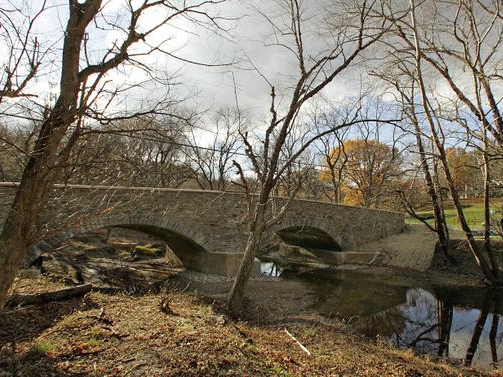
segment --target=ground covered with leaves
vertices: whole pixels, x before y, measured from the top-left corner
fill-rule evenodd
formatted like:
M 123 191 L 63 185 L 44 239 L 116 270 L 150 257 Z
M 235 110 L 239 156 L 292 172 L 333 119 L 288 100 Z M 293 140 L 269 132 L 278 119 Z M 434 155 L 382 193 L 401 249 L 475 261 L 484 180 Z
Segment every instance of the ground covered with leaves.
M 384 344 L 370 342 L 351 333 L 343 323 L 313 315 L 257 321 L 259 311 L 253 302 L 248 300 L 245 319 L 232 319 L 222 310 L 223 302 L 206 299 L 194 293 L 183 292 L 167 285 L 161 293 L 138 295 L 92 292 L 81 298 L 64 301 L 7 309 L 0 316 L 0 376 L 289 376 L 484 376 L 501 375 L 496 371 L 481 371 L 474 369 L 461 369 L 413 355 L 411 351 L 394 349 Z M 46 276 L 40 275 L 17 280 L 16 291 L 22 293 L 46 291 L 62 288 L 62 284 L 48 280 Z M 311 354 L 306 353 L 287 333 L 285 329 L 299 341 Z

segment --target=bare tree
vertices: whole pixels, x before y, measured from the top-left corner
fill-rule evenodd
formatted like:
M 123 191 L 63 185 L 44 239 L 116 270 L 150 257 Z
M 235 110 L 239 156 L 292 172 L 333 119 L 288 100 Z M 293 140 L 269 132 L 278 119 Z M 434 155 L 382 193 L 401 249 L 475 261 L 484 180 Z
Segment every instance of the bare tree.
M 24 166 L 33 146 L 33 137 L 38 128 L 34 125 L 22 128 L 20 127 L 16 128 L 0 125 L 0 180 L 15 182 L 20 180 Z
M 347 138 L 349 128 L 335 131 L 322 137 L 314 144 L 323 166 L 319 179 L 323 182 L 329 182 L 330 190 L 323 190 L 324 196 L 331 201 L 337 203 L 342 203 L 342 184 L 344 176 L 344 170 L 348 161 L 348 156 L 345 152 L 344 143 Z M 319 115 L 315 114 L 312 118 L 312 122 L 318 133 L 320 133 L 324 130 L 329 129 L 339 122 L 338 116 L 332 111 L 327 113 Z M 342 153 L 333 153 L 338 150 Z
M 45 107 L 39 133 L 32 152 L 24 169 L 19 188 L 0 234 L 0 309 L 4 305 L 7 294 L 25 252 L 37 238 L 37 217 L 52 184 L 58 179 L 72 149 L 90 118 L 106 124 L 112 118 L 130 118 L 140 114 L 168 112 L 172 101 L 157 101 L 153 106 L 147 105 L 130 113 L 114 114 L 112 108 L 119 96 L 132 87 L 138 87 L 137 83 L 128 84 L 114 83 L 108 76 L 119 68 L 139 69 L 148 77 L 153 77 L 151 69 L 145 61 L 145 57 L 160 51 L 169 52 L 165 47 L 170 38 L 160 40 L 152 37 L 177 18 L 184 17 L 200 22 L 216 22 L 206 11 L 209 6 L 220 1 L 203 1 L 199 3 L 174 2 L 162 0 L 147 0 L 140 2 L 125 0 L 120 11 L 128 14 L 109 16 L 104 12 L 110 3 L 99 0 L 68 0 L 67 23 L 61 34 L 62 44 L 58 92 L 53 103 Z M 12 48 L 12 62 L 28 60 L 28 67 L 35 66 L 25 75 L 26 79 L 34 76 L 30 72 L 35 72 L 40 54 L 37 40 L 31 36 L 29 25 L 20 49 Z M 110 48 L 95 50 L 92 46 L 92 37 L 102 38 L 99 31 L 103 29 L 111 30 L 120 35 Z M 8 78 L 3 84 L 3 103 L 13 90 L 17 96 L 27 95 L 23 78 L 14 90 L 13 69 L 9 69 Z M 12 35 L 19 35 L 19 25 L 14 21 L 3 25 L 0 31 L 4 39 Z M 14 20 L 16 14 L 23 14 L 24 9 L 12 7 L 12 9 L 2 9 L 2 14 Z M 147 23 L 143 22 L 147 14 L 153 11 L 164 16 Z M 154 77 L 157 83 L 170 84 L 161 77 Z
M 278 107 L 275 86 L 271 84 L 271 92 L 270 119 L 263 138 L 263 145 L 260 155 L 251 143 L 249 133 L 242 134 L 248 156 L 258 180 L 258 189 L 257 196 L 249 196 L 248 220 L 249 224 L 249 235 L 242 260 L 228 298 L 228 307 L 231 312 L 238 313 L 242 306 L 245 288 L 251 271 L 253 260 L 259 249 L 265 230 L 278 221 L 287 209 L 287 205 L 278 210 L 275 214 L 271 214 L 272 204 L 272 194 L 281 177 L 289 167 L 316 139 L 334 131 L 359 122 L 357 115 L 309 139 L 286 161 L 281 161 L 281 153 L 304 105 L 323 90 L 344 71 L 357 62 L 361 53 L 377 42 L 388 29 L 386 20 L 377 21 L 370 16 L 377 5 L 377 1 L 364 1 L 358 4 L 345 4 L 344 12 L 345 24 L 337 26 L 332 23 L 330 36 L 334 36 L 331 47 L 317 55 L 306 50 L 303 14 L 304 10 L 298 0 L 289 0 L 280 2 L 285 15 L 288 19 L 284 27 L 276 24 L 268 17 L 277 35 L 285 36 L 290 41 L 278 43 L 294 54 L 298 69 L 298 75 L 294 82 L 287 104 L 284 108 Z M 241 177 L 241 184 L 247 193 L 251 194 L 244 172 L 239 163 L 235 162 Z M 294 45 L 287 45 L 290 42 Z
M 201 189 L 220 190 L 226 190 L 229 183 L 230 183 L 229 174 L 232 168 L 232 161 L 242 146 L 239 134 L 239 130 L 243 132 L 247 129 L 247 122 L 246 118 L 239 109 L 225 108 L 221 108 L 214 116 L 212 125 L 211 130 L 207 130 L 204 134 L 213 133 L 210 140 L 201 135 L 201 129 L 191 129 L 186 135 L 186 164 L 193 172 L 193 177 L 197 182 Z
M 412 35 L 412 43 L 415 53 L 415 64 L 417 81 L 421 99 L 421 103 L 425 113 L 425 117 L 430 128 L 431 137 L 437 151 L 445 176 L 457 213 L 458 218 L 467 240 L 471 251 L 484 276 L 493 283 L 499 283 L 499 277 L 498 268 L 493 254 L 491 250 L 487 250 L 492 267 L 491 268 L 483 255 L 476 245 L 472 232 L 465 217 L 449 166 L 444 145 L 441 139 L 442 128 L 439 113 L 434 111 L 432 107 L 432 102 L 429 97 L 424 77 L 423 64 L 423 59 L 431 63 L 424 52 L 423 40 L 420 36 L 416 13 L 416 6 L 413 0 L 411 0 L 410 23 Z M 454 19 L 454 36 L 458 35 L 457 29 L 459 24 L 458 16 L 460 11 L 463 7 L 460 2 L 460 6 L 456 10 L 456 15 Z M 501 136 L 497 130 L 489 124 L 483 126 L 486 129 L 497 139 Z M 487 86 L 488 101 L 491 102 L 490 86 Z M 478 109 L 479 114 L 481 114 L 480 107 L 475 106 L 474 110 Z M 483 79 L 482 86 L 486 86 L 487 82 Z M 488 119 L 482 118 L 481 121 L 485 123 Z M 411 40 L 406 37 L 404 38 L 407 42 Z M 493 114 L 499 116 L 494 112 L 497 110 L 493 110 Z M 459 97 L 461 93 L 456 93 Z M 497 125 L 497 117 L 495 119 Z
M 84 129 L 71 151 L 66 165 L 63 170 L 62 181 L 66 183 L 157 187 L 178 187 L 192 177 L 191 171 L 183 163 L 183 151 L 184 131 L 187 127 L 186 122 L 180 122 L 178 118 L 173 119 L 168 116 L 157 116 L 147 115 L 136 118 L 114 122 L 108 125 Z M 191 116 L 186 114 L 187 120 Z
M 27 86 L 37 74 L 45 55 L 50 50 L 42 46 L 34 30 L 37 21 L 40 17 L 47 9 L 47 1 L 45 0 L 40 2 L 39 6 L 33 13 L 16 11 L 16 8 L 8 5 L 0 5 L 0 27 L 1 31 L 0 38 L 6 48 L 6 58 L 3 62 L 3 71 L 0 75 L 0 104 L 6 99 L 35 96 L 35 94 L 26 91 Z M 29 1 L 24 0 L 18 7 L 18 9 L 25 9 L 29 8 Z

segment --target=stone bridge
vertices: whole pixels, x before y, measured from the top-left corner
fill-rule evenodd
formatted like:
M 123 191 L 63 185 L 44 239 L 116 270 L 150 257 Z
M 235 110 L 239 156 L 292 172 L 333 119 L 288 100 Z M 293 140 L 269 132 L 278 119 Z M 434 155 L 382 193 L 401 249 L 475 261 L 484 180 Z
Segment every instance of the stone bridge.
M 53 246 L 77 234 L 108 227 L 118 227 L 142 231 L 161 238 L 186 266 L 200 271 L 231 274 L 235 271 L 245 246 L 248 234 L 247 223 L 247 205 L 246 196 L 240 193 L 202 190 L 130 187 L 117 187 L 70 185 L 55 185 L 51 191 L 49 203 L 40 214 L 40 231 L 46 245 Z M 279 239 L 289 244 L 327 250 L 342 255 L 346 252 L 357 252 L 359 248 L 371 242 L 402 232 L 404 228 L 404 216 L 399 213 L 300 199 L 291 202 L 282 220 L 268 230 L 263 240 L 264 249 Z M 17 188 L 17 183 L 0 182 L 0 225 L 2 225 Z M 272 203 L 278 208 L 287 202 L 285 198 L 275 198 Z

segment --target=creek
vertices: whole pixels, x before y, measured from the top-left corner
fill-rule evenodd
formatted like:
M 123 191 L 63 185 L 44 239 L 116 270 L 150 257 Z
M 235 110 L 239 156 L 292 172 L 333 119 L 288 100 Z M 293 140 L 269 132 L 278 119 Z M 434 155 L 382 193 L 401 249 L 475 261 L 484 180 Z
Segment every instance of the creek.
M 259 281 L 251 282 L 249 290 L 251 295 L 262 300 L 274 300 L 284 313 L 314 312 L 328 318 L 334 318 L 344 321 L 355 331 L 374 341 L 382 341 L 400 348 L 411 348 L 415 353 L 429 354 L 431 358 L 449 358 L 456 362 L 486 368 L 503 367 L 503 318 L 503 290 L 493 289 L 459 287 L 437 288 L 418 285 L 413 287 L 405 285 L 403 281 L 390 276 L 377 280 L 356 272 L 347 271 L 319 270 L 301 274 L 281 274 L 281 270 L 270 263 L 262 263 L 262 276 L 272 276 L 271 281 Z
M 498 360 L 503 354 L 503 324 L 500 319 L 503 309 L 503 290 L 476 288 L 446 288 L 440 289 L 411 287 L 364 280 L 357 274 L 345 273 L 344 279 L 339 279 L 335 273 L 319 272 L 296 277 L 308 285 L 313 296 L 311 308 L 325 317 L 335 317 L 345 321 L 358 332 L 371 339 L 384 341 L 396 347 L 413 349 L 417 353 L 426 353 L 435 358 L 450 358 L 470 365 L 474 364 L 483 367 L 503 367 L 503 362 Z M 391 284 L 394 278 L 389 277 Z

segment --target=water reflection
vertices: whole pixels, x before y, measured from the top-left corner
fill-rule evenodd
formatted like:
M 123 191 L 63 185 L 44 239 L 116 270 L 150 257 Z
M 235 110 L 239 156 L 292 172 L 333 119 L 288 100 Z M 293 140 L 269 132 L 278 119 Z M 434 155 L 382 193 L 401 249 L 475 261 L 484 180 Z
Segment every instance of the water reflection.
M 374 339 L 382 339 L 397 347 L 413 349 L 418 352 L 430 354 L 437 357 L 447 357 L 461 360 L 468 366 L 473 364 L 489 367 L 503 367 L 498 358 L 502 353 L 503 330 L 500 324 L 499 316 L 503 308 L 503 292 L 498 290 L 476 289 L 457 289 L 430 291 L 418 288 L 413 289 L 364 281 L 354 277 L 346 280 L 311 280 L 316 298 L 313 308 L 325 316 L 335 316 L 345 319 L 360 332 Z
M 279 277 L 281 274 L 282 270 L 279 266 L 274 263 L 270 262 L 260 262 L 260 270 L 261 276 L 274 277 Z
M 420 289 L 411 289 L 407 291 L 406 302 L 395 307 L 360 320 L 357 325 L 365 334 L 376 337 L 380 335 L 397 347 L 411 348 L 420 352 L 425 352 L 442 357 L 449 357 L 461 360 L 468 366 L 474 363 L 486 366 L 502 366 L 498 362 L 498 355 L 501 351 L 501 343 L 503 336 L 503 332 L 499 325 L 499 315 L 494 311 L 498 297 L 490 292 L 471 292 L 485 295 L 480 308 L 469 307 L 464 303 L 458 304 L 450 298 L 445 300 L 441 297 L 436 297 L 428 291 Z

